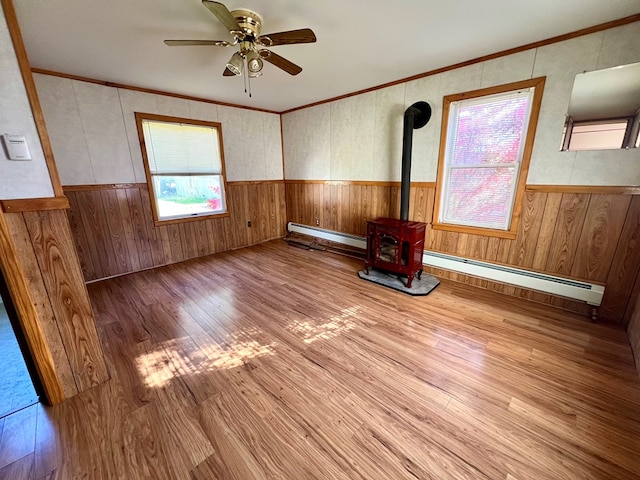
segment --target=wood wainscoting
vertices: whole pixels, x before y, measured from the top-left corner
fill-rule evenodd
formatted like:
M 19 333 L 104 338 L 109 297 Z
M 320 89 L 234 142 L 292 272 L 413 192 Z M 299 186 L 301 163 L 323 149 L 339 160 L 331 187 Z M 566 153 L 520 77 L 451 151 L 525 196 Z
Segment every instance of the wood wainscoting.
M 637 371 L 640 376 L 640 297 L 638 297 L 632 305 L 633 305 L 629 313 L 629 323 L 627 329 L 629 340 L 634 357 Z
M 70 202 L 69 218 L 85 279 L 89 281 L 124 274 L 204 256 L 214 253 L 260 243 L 271 239 L 284 237 L 286 230 L 284 181 L 228 182 L 227 200 L 230 216 L 156 226 L 154 224 L 147 184 L 133 184 L 65 186 L 64 191 Z
M 603 284 L 606 288 L 603 303 L 599 309 L 599 319 L 625 325 L 629 318 L 625 311 L 630 300 L 640 260 L 640 195 L 637 189 L 611 187 L 604 190 L 594 187 L 528 186 L 516 239 L 507 239 L 432 229 L 429 224 L 426 235 L 425 249 Z M 376 217 L 399 217 L 400 183 L 386 182 L 347 182 L 286 180 L 287 219 L 294 222 L 364 236 L 367 220 Z M 586 304 L 438 269 L 427 269 L 435 275 L 574 311 L 586 315 L 591 311 Z M 435 191 L 434 183 L 412 183 L 409 219 L 430 224 L 432 220 Z
M 65 210 L 48 210 L 16 213 L 1 213 L 11 245 L 3 250 L 3 256 L 12 256 L 19 267 L 18 275 L 25 279 L 24 288 L 10 288 L 19 278 L 6 278 L 14 303 L 18 304 L 24 300 L 29 300 L 31 308 L 27 316 L 22 310 L 20 320 L 49 403 L 56 403 L 108 380 L 108 374 L 96 329 L 92 309 L 84 282 Z M 51 375 L 45 375 L 42 369 L 42 351 L 49 357 Z M 11 275 L 10 271 L 4 271 L 5 276 Z

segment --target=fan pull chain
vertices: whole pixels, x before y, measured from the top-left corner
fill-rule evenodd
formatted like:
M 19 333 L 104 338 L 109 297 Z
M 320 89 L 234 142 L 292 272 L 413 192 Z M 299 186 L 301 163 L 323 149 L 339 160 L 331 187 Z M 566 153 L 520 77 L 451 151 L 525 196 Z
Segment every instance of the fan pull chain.
M 244 65 L 243 72 L 245 87 L 245 93 L 247 93 L 250 98 L 252 97 L 251 90 L 251 78 L 248 72 L 248 62 L 245 56 L 244 61 Z
M 244 67 L 243 69 L 243 73 L 244 89 L 245 95 L 247 92 L 247 65 L 246 58 L 243 58 Z

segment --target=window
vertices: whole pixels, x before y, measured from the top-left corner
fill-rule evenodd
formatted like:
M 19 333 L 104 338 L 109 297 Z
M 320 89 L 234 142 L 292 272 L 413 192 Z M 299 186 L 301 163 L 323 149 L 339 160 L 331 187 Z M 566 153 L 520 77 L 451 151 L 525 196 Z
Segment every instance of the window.
M 603 120 L 585 121 L 574 121 L 572 117 L 568 117 L 563 134 L 562 145 L 561 150 L 568 150 L 573 151 L 630 148 L 636 147 L 638 132 L 637 124 L 640 114 L 637 114 L 635 118 L 623 118 Z
M 533 142 L 544 82 L 544 77 L 531 80 L 444 97 L 443 128 L 439 161 L 434 222 L 433 228 L 511 238 L 515 237 Z
M 225 174 L 222 141 L 221 124 L 148 114 L 135 112 L 138 132 L 156 224 L 169 221 L 181 221 L 200 218 L 206 216 L 227 214 L 227 207 L 225 195 Z

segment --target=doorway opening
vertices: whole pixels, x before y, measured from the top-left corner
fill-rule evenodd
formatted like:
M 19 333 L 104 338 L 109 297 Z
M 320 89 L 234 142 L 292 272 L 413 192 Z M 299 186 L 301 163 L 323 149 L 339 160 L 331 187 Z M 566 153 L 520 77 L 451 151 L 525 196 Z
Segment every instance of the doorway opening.
M 17 313 L 13 305 L 4 277 L 0 271 L 0 349 L 2 360 L 2 373 L 0 377 L 0 419 L 39 402 L 40 398 L 41 386 L 19 322 Z

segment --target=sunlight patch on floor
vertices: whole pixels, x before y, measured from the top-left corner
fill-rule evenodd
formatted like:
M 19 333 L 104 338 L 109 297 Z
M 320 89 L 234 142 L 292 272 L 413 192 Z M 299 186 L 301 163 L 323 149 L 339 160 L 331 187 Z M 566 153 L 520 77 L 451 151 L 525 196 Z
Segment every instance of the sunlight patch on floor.
M 235 368 L 241 366 L 251 359 L 276 354 L 277 342 L 257 341 L 265 337 L 265 333 L 257 327 L 249 327 L 236 331 L 225 344 L 198 342 L 197 347 L 188 337 L 169 340 L 161 343 L 152 351 L 143 353 L 136 358 L 136 367 L 148 387 L 162 387 L 174 378 Z M 328 318 L 308 318 L 291 322 L 285 329 L 301 337 L 305 344 L 310 344 L 318 340 L 325 340 L 333 338 L 356 327 L 354 319 L 360 311 L 359 305 L 341 310 L 341 314 Z
M 310 344 L 318 340 L 326 340 L 337 336 L 356 327 L 356 323 L 351 319 L 359 313 L 360 306 L 354 306 L 342 310 L 340 315 L 332 317 L 327 320 L 322 318 L 313 318 L 301 320 L 295 320 L 285 328 L 290 331 L 296 334 L 301 335 L 304 343 Z
M 275 342 L 264 345 L 254 340 L 247 340 L 237 341 L 223 347 L 213 343 L 202 346 L 195 352 L 187 352 L 180 348 L 181 339 L 164 342 L 155 350 L 141 355 L 136 358 L 137 369 L 142 376 L 146 385 L 150 387 L 162 387 L 174 378 L 179 377 L 235 368 L 240 366 L 250 359 L 274 354 Z

